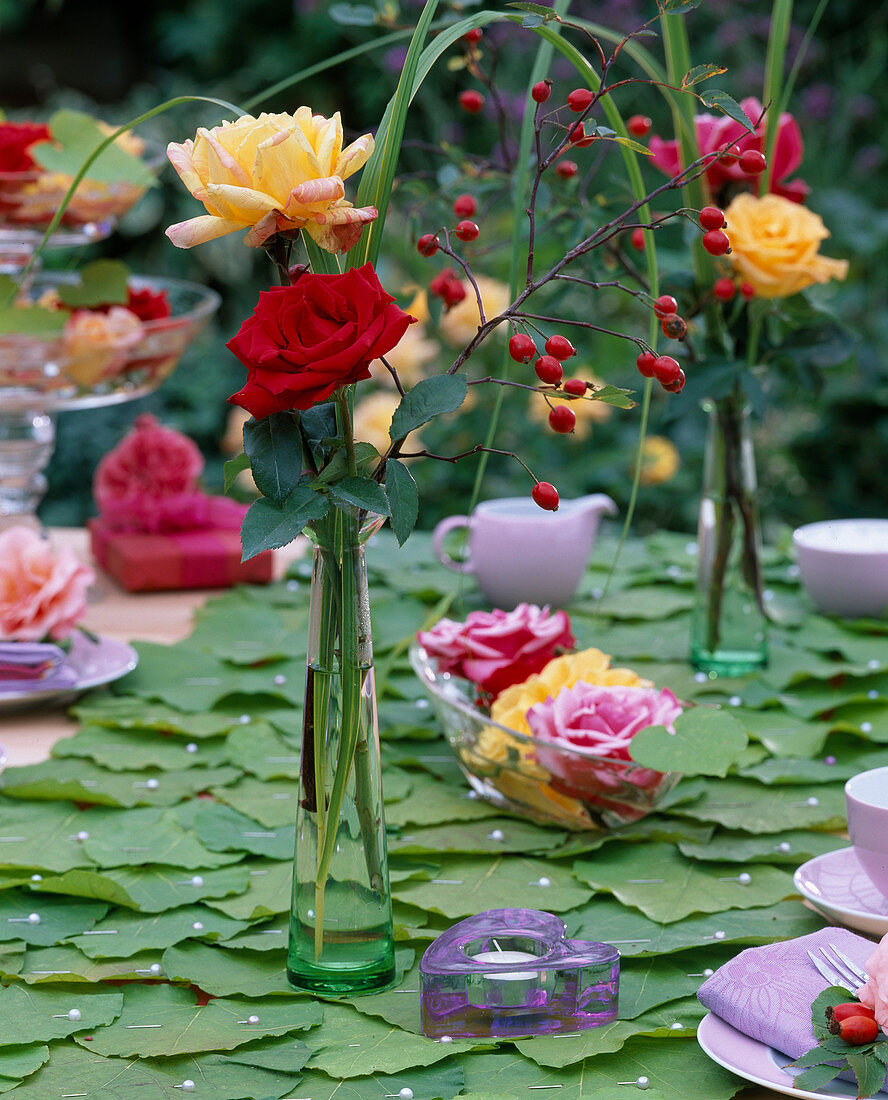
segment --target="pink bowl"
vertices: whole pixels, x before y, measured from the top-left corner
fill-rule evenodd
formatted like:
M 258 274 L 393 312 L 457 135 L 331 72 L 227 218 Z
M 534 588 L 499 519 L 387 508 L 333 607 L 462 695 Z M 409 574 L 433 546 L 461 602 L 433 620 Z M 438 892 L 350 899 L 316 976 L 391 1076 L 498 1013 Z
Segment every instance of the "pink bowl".
M 888 766 L 861 772 L 846 782 L 845 789 L 848 828 L 855 854 L 867 875 L 879 891 L 888 899 Z
M 846 617 L 880 616 L 888 612 L 888 519 L 844 519 L 810 524 L 796 529 L 793 536 L 802 581 L 811 598 L 821 611 Z

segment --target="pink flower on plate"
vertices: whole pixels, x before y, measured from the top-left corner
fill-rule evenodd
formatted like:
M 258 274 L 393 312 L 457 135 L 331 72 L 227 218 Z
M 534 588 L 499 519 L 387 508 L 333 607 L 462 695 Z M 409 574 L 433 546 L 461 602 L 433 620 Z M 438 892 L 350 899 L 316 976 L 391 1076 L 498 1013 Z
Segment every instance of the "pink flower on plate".
M 63 639 L 70 635 L 86 608 L 86 590 L 96 580 L 93 570 L 78 561 L 73 551 L 65 546 L 56 552 L 31 528 L 16 525 L 0 533 L 0 640 L 33 642 L 49 638 L 56 640 Z
M 866 962 L 866 970 L 869 975 L 868 981 L 856 991 L 857 998 L 865 1005 L 873 1009 L 877 1023 L 883 1032 L 888 1034 L 888 934 L 885 934 Z
M 799 167 L 803 152 L 803 141 L 797 122 L 791 114 L 784 112 L 780 117 L 771 176 L 770 191 L 795 202 L 803 202 L 810 189 L 802 180 L 787 181 L 787 177 Z M 701 155 L 714 152 L 733 142 L 743 151 L 750 149 L 764 152 L 765 119 L 759 123 L 754 134 L 726 115 L 701 114 L 695 117 L 696 138 Z M 724 164 L 716 160 L 707 169 L 706 176 L 714 195 L 727 183 L 743 182 L 758 193 L 762 177 L 745 175 L 736 159 Z M 652 162 L 664 175 L 675 176 L 681 168 L 678 140 L 664 140 L 653 134 L 649 144 Z M 763 106 L 756 97 L 746 97 L 740 105 L 753 124 L 762 117 Z
M 513 611 L 471 612 L 463 624 L 444 618 L 431 630 L 418 633 L 418 640 L 431 657 L 437 658 L 440 671 L 462 676 L 476 684 L 482 691 L 494 697 L 509 686 L 520 683 L 541 670 L 558 651 L 573 648 L 575 641 L 568 616 L 563 610 L 550 614 L 548 607 L 521 603 Z
M 646 790 L 655 787 L 662 778 L 662 773 L 633 765 L 628 749 L 636 732 L 653 725 L 661 725 L 674 732 L 673 723 L 683 710 L 672 691 L 628 686 L 605 687 L 581 682 L 530 708 L 526 719 L 538 744 L 536 754 L 541 764 L 552 775 L 553 787 L 580 800 L 617 791 L 627 783 Z

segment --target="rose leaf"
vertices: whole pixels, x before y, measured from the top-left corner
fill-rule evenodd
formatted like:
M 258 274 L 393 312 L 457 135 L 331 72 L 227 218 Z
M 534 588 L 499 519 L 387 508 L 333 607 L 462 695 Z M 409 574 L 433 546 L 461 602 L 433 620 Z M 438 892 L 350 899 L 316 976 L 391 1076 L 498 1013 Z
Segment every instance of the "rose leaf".
M 747 745 L 748 737 L 742 724 L 726 712 L 706 707 L 696 707 L 685 711 L 675 721 L 675 733 L 671 734 L 664 726 L 651 726 L 640 731 L 631 741 L 630 754 L 635 762 L 660 771 L 679 771 L 686 775 L 712 775 L 723 777 Z
M 386 464 L 385 488 L 389 503 L 392 528 L 399 544 L 403 545 L 415 526 L 418 515 L 419 502 L 417 486 L 412 475 L 405 465 L 391 458 Z
M 250 462 L 257 487 L 264 496 L 280 506 L 296 486 L 302 471 L 301 441 L 297 423 L 289 412 L 277 412 L 257 420 L 253 419 L 246 422 L 243 429 L 244 448 Z
M 409 390 L 402 399 L 393 416 L 389 434 L 392 441 L 401 439 L 420 426 L 440 414 L 454 411 L 462 405 L 467 393 L 467 382 L 463 376 L 443 374 L 430 377 L 422 380 Z

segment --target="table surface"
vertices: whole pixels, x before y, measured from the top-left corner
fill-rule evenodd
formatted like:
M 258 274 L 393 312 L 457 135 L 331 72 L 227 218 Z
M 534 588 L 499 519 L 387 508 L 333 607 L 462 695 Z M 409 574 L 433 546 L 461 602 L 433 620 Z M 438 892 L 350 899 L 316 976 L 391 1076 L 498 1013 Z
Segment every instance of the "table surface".
M 99 573 L 99 580 L 92 593 L 84 625 L 94 632 L 124 641 L 141 640 L 169 644 L 186 638 L 192 630 L 194 612 L 216 593 L 212 590 L 134 594 L 125 592 L 109 577 Z M 77 730 L 77 723 L 68 717 L 62 708 L 0 718 L 0 738 L 8 751 L 10 766 L 34 763 L 47 758 L 53 743 Z M 71 546 L 85 560 L 90 560 L 86 532 L 76 529 L 56 529 L 51 533 L 54 544 Z M 277 554 L 276 575 L 280 577 L 290 561 L 304 553 L 305 543 Z M 770 1100 L 778 1095 L 770 1089 L 751 1086 L 737 1094 L 745 1100 Z

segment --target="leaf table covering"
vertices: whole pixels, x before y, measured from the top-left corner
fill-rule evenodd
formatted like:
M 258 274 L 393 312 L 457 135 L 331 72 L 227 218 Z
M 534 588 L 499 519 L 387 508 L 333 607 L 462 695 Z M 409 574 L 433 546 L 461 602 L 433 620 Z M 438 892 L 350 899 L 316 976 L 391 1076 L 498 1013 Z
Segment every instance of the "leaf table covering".
M 773 659 L 765 673 L 738 681 L 695 676 L 686 662 L 694 568 L 687 537 L 664 533 L 627 543 L 606 600 L 598 602 L 615 547 L 602 539 L 571 612 L 579 647 L 595 645 L 686 700 L 722 705 L 711 749 L 653 816 L 609 832 L 571 834 L 508 816 L 471 796 L 405 657 L 414 632 L 446 611 L 458 618 L 480 605 L 471 585 L 436 564 L 424 535 L 400 548 L 383 532 L 369 549 L 392 882 L 402 978 L 396 989 L 347 1002 L 321 1001 L 293 991 L 284 978 L 307 609 L 305 564 L 283 585 L 229 591 L 199 611 L 193 636 L 176 646 L 140 645 L 140 667 L 108 692 L 87 696 L 75 710 L 82 727 L 41 764 L 7 770 L 0 795 L 0 1091 L 23 1097 L 176 1097 L 187 1079 L 197 1100 L 376 1099 L 410 1088 L 416 1100 L 510 1100 L 538 1087 L 565 1100 L 617 1095 L 616 1084 L 647 1075 L 651 1100 L 730 1098 L 745 1084 L 710 1061 L 695 1044 L 700 976 L 748 946 L 807 934 L 824 924 L 793 892 L 792 871 L 802 862 L 846 843 L 832 834 L 844 826 L 843 781 L 859 770 L 888 763 L 888 622 L 842 622 L 813 614 L 787 559 L 774 549 L 765 557 Z M 566 1038 L 432 1042 L 419 1032 L 418 958 L 450 923 L 487 908 L 529 905 L 558 913 L 572 936 L 618 942 L 623 956 L 620 1018 L 611 1025 Z M 693 763 L 697 733 L 690 722 L 682 732 L 682 753 Z M 645 749 L 653 761 L 670 748 L 653 736 Z

